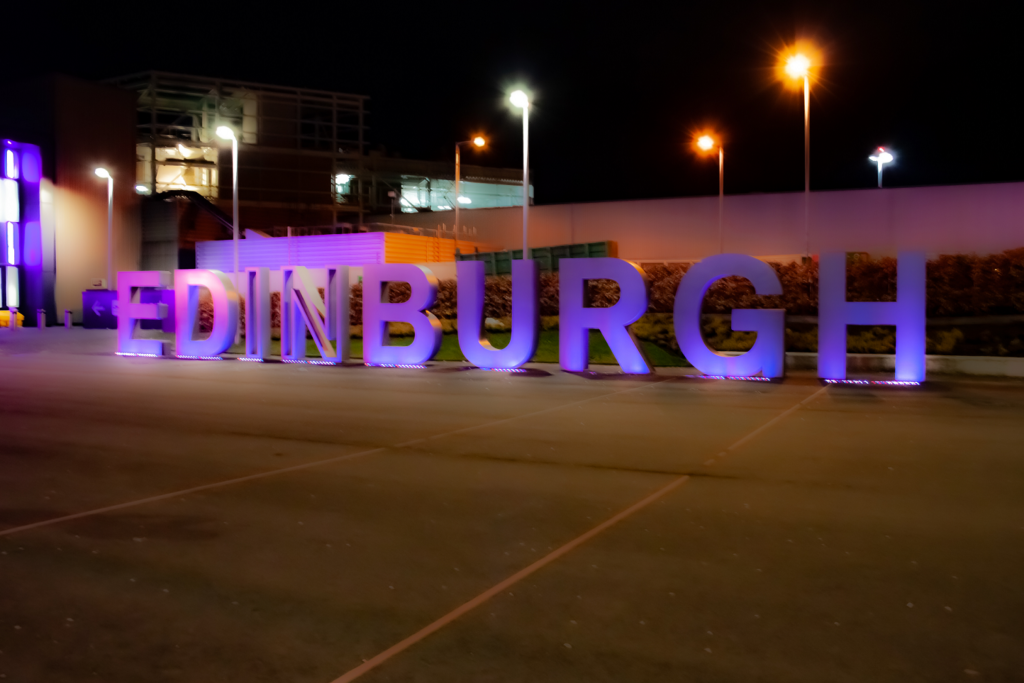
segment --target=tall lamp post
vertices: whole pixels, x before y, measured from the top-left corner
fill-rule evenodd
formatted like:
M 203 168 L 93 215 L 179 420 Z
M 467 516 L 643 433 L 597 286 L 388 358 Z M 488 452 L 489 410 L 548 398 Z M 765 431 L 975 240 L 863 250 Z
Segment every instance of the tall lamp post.
M 522 109 L 523 125 L 523 259 L 529 259 L 528 240 L 529 180 L 529 113 L 530 103 L 527 94 L 521 90 L 517 90 L 510 94 L 510 102 L 516 107 Z
M 233 253 L 234 283 L 237 291 L 241 292 L 239 277 L 239 200 L 238 177 L 238 140 L 233 130 L 226 126 L 221 126 L 215 131 L 220 138 L 231 141 L 232 147 L 232 176 L 233 198 Z
M 460 194 L 461 150 L 462 145 L 472 144 L 478 148 L 482 148 L 486 144 L 486 140 L 480 136 L 475 136 L 472 140 L 455 143 L 455 224 L 453 234 L 457 249 L 457 244 L 459 225 L 459 218 L 460 206 L 463 200 Z
M 894 156 L 883 147 L 878 147 L 875 154 L 869 157 L 869 160 L 877 164 L 877 188 L 883 188 L 883 166 L 894 161 Z
M 809 223 L 810 159 L 809 146 L 810 142 L 809 125 L 809 102 L 810 82 L 812 63 L 811 59 L 802 52 L 798 52 L 786 58 L 783 69 L 787 76 L 795 80 L 802 80 L 804 101 L 804 161 L 805 171 L 804 175 L 805 209 L 805 256 L 810 256 L 809 239 Z
M 107 290 L 114 288 L 112 273 L 112 233 L 113 211 L 113 178 L 107 168 L 99 167 L 94 170 L 96 176 L 107 180 L 108 208 L 108 222 L 107 266 Z
M 724 205 L 724 146 L 711 135 L 705 134 L 697 138 L 696 145 L 699 150 L 704 153 L 712 153 L 717 147 L 719 166 L 719 192 L 718 215 L 719 249 L 719 253 L 724 253 L 723 211 Z

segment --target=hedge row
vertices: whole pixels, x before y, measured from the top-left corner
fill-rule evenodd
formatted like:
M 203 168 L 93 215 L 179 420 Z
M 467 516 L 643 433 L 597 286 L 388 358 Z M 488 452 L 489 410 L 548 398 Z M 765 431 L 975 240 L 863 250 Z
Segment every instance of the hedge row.
M 986 256 L 960 255 L 941 256 L 927 263 L 927 313 L 929 317 L 1011 314 L 1024 313 L 1024 248 Z M 704 313 L 726 313 L 735 308 L 785 308 L 790 315 L 816 315 L 818 304 L 818 263 L 771 263 L 783 286 L 783 296 L 756 296 L 748 280 L 735 277 L 721 279 L 708 290 L 704 304 Z M 896 259 L 885 257 L 880 259 L 851 258 L 847 272 L 848 299 L 852 301 L 894 301 L 896 297 L 897 268 Z M 676 290 L 689 265 L 649 265 L 646 270 L 650 281 L 649 313 L 672 313 Z M 487 277 L 484 310 L 485 317 L 500 319 L 511 316 L 511 280 L 509 276 Z M 541 316 L 558 316 L 558 273 L 548 273 L 540 275 L 539 292 Z M 431 310 L 439 319 L 457 318 L 457 288 L 454 279 L 439 282 L 437 303 Z M 618 287 L 613 281 L 589 282 L 589 297 L 592 306 L 610 306 L 618 299 Z M 362 285 L 356 284 L 351 291 L 351 324 L 362 324 Z M 390 301 L 405 301 L 409 295 L 409 284 L 395 282 L 390 289 Z M 279 327 L 279 293 L 272 295 L 273 327 Z M 213 314 L 205 302 L 201 314 L 201 327 L 208 330 Z

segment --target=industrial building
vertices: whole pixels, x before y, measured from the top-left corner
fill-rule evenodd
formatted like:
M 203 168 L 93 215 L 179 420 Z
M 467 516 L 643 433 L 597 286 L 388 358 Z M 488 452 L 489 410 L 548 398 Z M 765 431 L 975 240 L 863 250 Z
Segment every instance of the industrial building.
M 4 144 L 0 198 L 3 308 L 19 307 L 29 325 L 37 325 L 36 310 L 44 310 L 47 324 L 57 322 L 66 309 L 81 321 L 83 290 L 114 288 L 117 271 L 205 267 L 232 270 L 232 144 L 217 137 L 217 126 L 231 126 L 239 141 L 240 266 L 352 264 L 379 262 L 435 263 L 438 275 L 449 277 L 458 254 L 517 250 L 522 244 L 521 170 L 462 166 L 460 232 L 454 233 L 454 164 L 393 158 L 367 149 L 367 97 L 152 72 L 99 83 L 56 75 L 4 88 L 0 113 L 0 138 Z M 703 197 L 539 206 L 531 209 L 529 243 L 554 263 L 580 246 L 643 263 L 697 260 L 725 250 L 783 262 L 833 250 L 889 254 L 912 248 L 930 253 L 993 252 L 1022 246 L 1020 225 L 1024 210 L 1024 182 L 978 185 L 729 196 L 723 199 Z M 93 172 L 105 167 L 114 181 L 109 185 Z
M 444 230 L 403 227 L 402 216 L 448 210 L 455 205 L 453 161 L 421 161 L 390 157 L 368 145 L 367 96 L 158 72 L 145 72 L 97 83 L 58 74 L 2 86 L 0 137 L 18 160 L 23 153 L 38 156 L 41 173 L 31 189 L 24 179 L 5 177 L 4 191 L 18 198 L 25 211 L 41 206 L 38 233 L 21 225 L 27 221 L 4 220 L 3 245 L 19 262 L 4 259 L 0 289 L 20 283 L 21 299 L 3 297 L 3 309 L 16 300 L 28 326 L 36 324 L 36 310 L 45 310 L 48 325 L 57 321 L 66 309 L 80 322 L 83 290 L 115 287 L 117 270 L 195 268 L 195 243 L 231 238 L 233 197 L 231 143 L 216 136 L 218 126 L 232 127 L 238 138 L 239 222 L 243 233 L 262 237 L 377 232 L 405 233 L 413 238 L 391 254 L 454 253 L 452 245 L 411 244 L 417 240 L 445 239 Z M 460 190 L 464 207 L 516 207 L 522 203 L 522 171 L 463 164 Z M 26 269 L 20 259 L 27 234 L 30 255 L 40 254 L 39 271 Z M 100 166 L 113 177 L 108 227 L 107 183 L 93 173 Z M 5 200 L 3 211 L 12 216 L 14 202 Z M 372 224 L 366 220 L 372 214 L 385 216 Z
M 193 191 L 230 214 L 232 194 L 231 144 L 217 137 L 218 126 L 228 126 L 238 134 L 240 224 L 275 235 L 290 227 L 318 227 L 328 232 L 362 224 L 365 215 L 376 213 L 414 213 L 451 209 L 455 204 L 453 163 L 392 158 L 368 147 L 367 96 L 151 71 L 106 81 L 137 94 L 136 188 L 140 193 L 154 195 L 175 191 Z M 475 207 L 507 207 L 521 205 L 521 170 L 463 166 L 462 204 Z

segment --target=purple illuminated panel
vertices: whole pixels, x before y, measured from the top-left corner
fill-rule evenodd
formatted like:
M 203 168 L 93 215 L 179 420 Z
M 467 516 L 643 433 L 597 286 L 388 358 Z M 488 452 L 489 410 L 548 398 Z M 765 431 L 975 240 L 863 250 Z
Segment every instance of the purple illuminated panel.
M 559 291 L 560 295 L 559 342 L 559 357 L 562 370 L 580 372 L 588 369 L 589 343 L 589 330 L 596 329 L 601 332 L 624 373 L 631 374 L 649 374 L 651 367 L 629 327 L 646 312 L 648 304 L 647 280 L 644 271 L 636 264 L 616 258 L 560 259 Z M 621 297 L 612 307 L 594 308 L 585 305 L 586 280 L 609 279 L 618 282 Z
M 437 291 L 437 279 L 428 268 L 410 264 L 365 265 L 363 279 L 363 325 L 364 361 L 367 365 L 383 367 L 398 367 L 419 366 L 432 358 L 440 348 L 443 334 L 440 322 L 427 309 L 435 303 Z M 392 321 L 410 323 L 414 329 L 414 340 L 410 346 L 389 346 L 388 323 Z M 408 282 L 411 287 L 410 299 L 401 303 L 389 303 L 387 282 Z
M 537 263 L 533 260 L 513 260 L 512 265 L 512 325 L 510 342 L 504 349 L 495 349 L 487 339 L 484 328 L 485 263 L 475 261 L 464 261 L 457 263 L 458 309 L 458 336 L 460 347 L 467 360 L 477 366 L 486 369 L 514 369 L 528 362 L 536 352 L 539 328 L 538 274 Z
M 765 377 L 781 377 L 784 373 L 785 309 L 732 309 L 732 329 L 757 332 L 757 339 L 750 351 L 738 356 L 723 355 L 708 347 L 701 333 L 701 308 L 707 291 L 717 279 L 732 276 L 739 276 L 750 280 L 758 295 L 780 295 L 784 292 L 775 272 L 769 265 L 750 256 L 739 254 L 722 254 L 709 257 L 691 267 L 679 284 L 674 305 L 674 324 L 679 347 L 685 358 L 703 374 L 717 376 L 746 377 L 761 374 Z
M 895 370 L 896 380 L 907 382 L 923 382 L 925 377 L 926 329 L 926 261 L 924 252 L 900 252 L 898 256 L 897 302 L 847 302 L 846 297 L 846 255 L 842 252 L 821 254 L 819 269 L 819 309 L 818 376 L 825 379 L 842 380 L 846 378 L 847 325 L 896 325 Z
M 19 179 L 19 170 L 18 157 L 15 151 L 11 148 L 3 149 L 3 161 L 4 177 L 11 179 Z
M 3 243 L 0 264 L 17 264 L 18 268 L 8 267 L 5 280 L 7 293 L 16 295 L 5 297 L 4 303 L 9 306 L 11 301 L 18 300 L 26 318 L 26 325 L 38 325 L 37 310 L 47 311 L 46 319 L 55 320 L 54 284 L 56 279 L 54 226 L 52 220 L 42 220 L 40 186 L 42 165 L 40 151 L 37 146 L 6 139 L 0 143 L 0 239 Z

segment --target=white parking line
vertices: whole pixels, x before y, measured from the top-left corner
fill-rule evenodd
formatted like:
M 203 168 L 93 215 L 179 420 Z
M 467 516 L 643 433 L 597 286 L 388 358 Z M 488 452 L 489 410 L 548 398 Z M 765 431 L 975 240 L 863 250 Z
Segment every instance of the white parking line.
M 394 448 L 403 448 L 430 440 L 490 427 L 520 419 L 528 418 L 635 391 L 662 383 L 656 382 L 604 394 L 586 399 L 506 418 L 491 421 L 468 427 L 406 441 L 389 446 L 375 448 L 353 453 L 211 483 L 176 491 L 53 518 L 6 529 L 0 531 L 1 537 L 52 525 L 162 501 L 182 496 L 326 465 L 369 456 Z
M 335 679 L 330 683 L 349 683 L 434 633 L 513 585 L 563 556 L 600 533 L 682 486 L 690 479 L 689 475 L 680 475 L 646 497 L 543 557 L 392 646 Z M 828 387 L 823 387 L 816 392 L 749 433 L 728 447 L 716 457 L 720 457 L 735 450 L 798 410 L 825 392 Z

